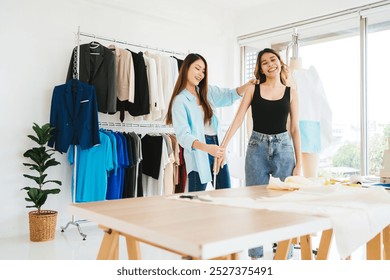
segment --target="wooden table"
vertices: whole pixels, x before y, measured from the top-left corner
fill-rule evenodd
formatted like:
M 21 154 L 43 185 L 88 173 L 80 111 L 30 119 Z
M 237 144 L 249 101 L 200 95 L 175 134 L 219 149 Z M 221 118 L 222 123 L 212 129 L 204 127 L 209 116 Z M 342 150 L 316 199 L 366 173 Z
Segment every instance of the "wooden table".
M 238 252 L 265 244 L 278 243 L 275 259 L 286 259 L 291 239 L 298 237 L 300 241 L 303 259 L 312 259 L 310 234 L 323 231 L 322 238 L 316 259 L 327 259 L 332 233 L 330 218 L 283 212 L 190 202 L 176 199 L 169 199 L 164 196 L 147 197 L 72 204 L 70 208 L 71 213 L 97 223 L 105 232 L 97 259 L 119 259 L 119 236 L 125 236 L 129 259 L 141 259 L 139 241 L 184 256 L 189 256 L 195 259 L 212 259 L 216 258 L 231 259 L 237 259 Z M 267 190 L 264 185 L 194 193 L 190 194 L 206 195 L 221 197 L 244 197 L 277 196 L 285 193 L 285 191 Z M 369 249 L 377 252 L 372 254 L 373 258 L 377 258 L 378 240 L 374 240 Z

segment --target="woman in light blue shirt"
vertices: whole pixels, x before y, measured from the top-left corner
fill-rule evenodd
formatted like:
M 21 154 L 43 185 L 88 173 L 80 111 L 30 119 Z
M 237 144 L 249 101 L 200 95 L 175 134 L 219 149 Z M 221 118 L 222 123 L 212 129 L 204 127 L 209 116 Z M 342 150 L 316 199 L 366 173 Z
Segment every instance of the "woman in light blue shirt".
M 230 105 L 244 94 L 247 87 L 253 82 L 251 81 L 235 89 L 225 89 L 208 85 L 208 79 L 207 62 L 200 54 L 189 54 L 183 61 L 169 105 L 166 120 L 167 125 L 172 124 L 179 143 L 184 148 L 184 157 L 186 169 L 188 176 L 188 192 L 205 190 L 208 182 L 213 182 L 212 174 L 214 158 L 219 158 L 223 157 L 225 153 L 225 148 L 219 147 L 218 134 L 218 122 L 215 112 L 216 108 Z M 218 173 L 216 181 L 216 188 L 230 188 L 230 177 L 227 164 Z

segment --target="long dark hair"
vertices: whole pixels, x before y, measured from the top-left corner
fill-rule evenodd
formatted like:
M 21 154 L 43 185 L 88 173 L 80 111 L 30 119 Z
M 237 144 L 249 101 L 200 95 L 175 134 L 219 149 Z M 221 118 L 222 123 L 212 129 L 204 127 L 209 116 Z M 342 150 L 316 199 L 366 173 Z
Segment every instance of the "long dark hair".
M 204 78 L 202 80 L 198 85 L 199 91 L 200 105 L 202 106 L 204 113 L 204 122 L 210 121 L 213 114 L 213 112 L 207 98 L 208 84 L 208 69 L 206 60 L 200 55 L 195 53 L 191 53 L 186 56 L 183 62 L 180 69 L 178 77 L 169 103 L 168 111 L 166 117 L 166 124 L 168 125 L 172 124 L 172 105 L 175 98 L 181 91 L 185 89 L 187 83 L 188 77 L 188 71 L 191 65 L 196 61 L 200 59 L 204 62 L 205 66 Z
M 258 53 L 257 60 L 254 73 L 256 79 L 260 80 L 260 83 L 264 83 L 266 80 L 266 75 L 262 73 L 261 68 L 261 57 L 266 53 L 271 53 L 275 55 L 279 60 L 281 64 L 281 67 L 280 80 L 283 85 L 286 85 L 286 81 L 288 76 L 288 70 L 287 66 L 283 61 L 278 53 L 274 50 L 270 48 L 266 48 L 264 49 Z

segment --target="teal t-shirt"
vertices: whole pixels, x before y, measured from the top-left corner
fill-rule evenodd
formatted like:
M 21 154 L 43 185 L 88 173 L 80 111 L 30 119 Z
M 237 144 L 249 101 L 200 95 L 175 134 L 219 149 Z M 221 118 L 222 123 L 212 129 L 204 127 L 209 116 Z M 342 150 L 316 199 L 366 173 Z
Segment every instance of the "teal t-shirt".
M 70 147 L 68 157 L 69 162 L 72 166 L 76 161 L 76 167 L 73 169 L 72 182 L 72 197 L 75 193 L 75 202 L 87 202 L 105 200 L 106 198 L 108 176 L 108 172 L 114 168 L 113 153 L 112 144 L 109 136 L 99 130 L 100 144 L 92 147 L 92 148 L 82 150 L 79 145 Z M 76 179 L 74 175 L 75 168 L 76 168 Z M 76 186 L 74 186 L 74 180 L 76 180 Z M 76 154 L 75 152 L 75 148 L 76 146 Z

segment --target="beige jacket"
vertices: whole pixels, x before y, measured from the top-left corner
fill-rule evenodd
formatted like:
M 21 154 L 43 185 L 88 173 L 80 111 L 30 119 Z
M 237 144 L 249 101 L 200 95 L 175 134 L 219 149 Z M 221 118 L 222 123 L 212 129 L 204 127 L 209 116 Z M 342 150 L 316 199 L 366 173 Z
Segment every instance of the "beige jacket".
M 134 71 L 134 67 L 131 52 L 120 48 L 114 45 L 110 45 L 109 48 L 114 51 L 116 59 L 116 91 L 117 97 L 120 101 L 124 101 L 128 100 L 130 102 L 134 103 L 134 94 L 135 96 L 134 89 L 135 84 Z

